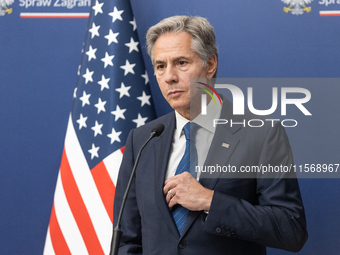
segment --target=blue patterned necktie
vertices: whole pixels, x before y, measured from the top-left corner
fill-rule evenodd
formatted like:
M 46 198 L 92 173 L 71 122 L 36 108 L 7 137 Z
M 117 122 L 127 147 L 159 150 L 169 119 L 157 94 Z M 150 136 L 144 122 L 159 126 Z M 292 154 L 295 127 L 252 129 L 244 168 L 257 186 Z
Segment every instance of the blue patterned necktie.
M 184 154 L 177 168 L 175 175 L 181 174 L 186 171 L 191 173 L 191 174 L 195 179 L 197 174 L 195 171 L 195 167 L 197 164 L 198 159 L 197 152 L 195 144 L 195 137 L 199 126 L 197 124 L 188 122 L 183 128 L 186 140 L 186 146 Z M 172 214 L 177 227 L 181 236 L 188 214 L 189 214 L 189 210 L 180 205 L 173 206 Z

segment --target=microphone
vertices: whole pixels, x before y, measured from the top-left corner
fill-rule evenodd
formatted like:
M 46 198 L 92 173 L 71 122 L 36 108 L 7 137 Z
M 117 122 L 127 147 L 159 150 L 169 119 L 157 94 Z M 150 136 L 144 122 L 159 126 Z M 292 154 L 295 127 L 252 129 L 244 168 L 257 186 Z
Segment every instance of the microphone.
M 110 255 L 117 255 L 121 236 L 122 235 L 121 226 L 121 220 L 123 212 L 127 198 L 132 182 L 133 178 L 134 177 L 141 153 L 144 148 L 149 142 L 152 138 L 159 136 L 163 131 L 164 130 L 164 126 L 162 123 L 158 123 L 152 130 L 150 136 L 146 142 L 144 144 L 139 151 L 137 155 L 136 160 L 131 173 L 130 178 L 129 180 L 123 197 L 121 206 L 117 220 L 117 223 L 113 231 L 113 235 L 112 237 Z
M 158 124 L 153 128 L 151 132 L 151 137 L 154 133 L 154 136 L 152 137 L 156 137 L 160 135 L 160 133 L 161 135 L 164 129 L 164 125 L 161 123 Z M 147 140 L 146 144 L 148 142 Z

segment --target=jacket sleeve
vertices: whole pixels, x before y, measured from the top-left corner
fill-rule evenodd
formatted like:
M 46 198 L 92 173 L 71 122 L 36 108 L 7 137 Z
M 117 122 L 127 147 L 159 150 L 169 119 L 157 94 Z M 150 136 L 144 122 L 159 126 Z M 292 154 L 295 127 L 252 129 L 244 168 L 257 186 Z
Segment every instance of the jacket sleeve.
M 204 230 L 210 233 L 232 237 L 254 242 L 264 246 L 282 249 L 297 252 L 302 248 L 307 239 L 306 223 L 304 209 L 297 180 L 294 172 L 292 173 L 281 173 L 274 178 L 268 178 L 260 173 L 255 180 L 251 180 L 251 183 L 255 183 L 254 188 L 257 198 L 256 203 L 245 200 L 225 193 L 220 191 L 217 186 L 215 190 L 209 213 L 204 224 Z M 289 142 L 283 127 L 280 125 L 276 125 L 267 132 L 261 149 L 258 166 L 284 166 L 291 167 L 293 164 L 293 158 Z M 221 183 L 220 185 L 236 185 L 235 182 L 244 183 L 245 180 L 235 179 L 234 183 L 228 182 Z M 247 189 L 247 187 L 239 187 L 242 189 Z
M 137 203 L 136 195 L 135 190 L 135 181 L 133 181 L 130 189 L 122 216 L 121 227 L 122 234 L 120 242 L 119 253 L 120 255 L 131 254 L 142 254 L 141 227 L 141 221 Z M 115 193 L 114 206 L 114 226 L 116 226 L 119 212 L 122 202 L 123 197 L 129 180 L 132 169 L 134 164 L 135 158 L 133 147 L 133 129 L 128 136 L 121 165 L 119 172 L 117 184 Z

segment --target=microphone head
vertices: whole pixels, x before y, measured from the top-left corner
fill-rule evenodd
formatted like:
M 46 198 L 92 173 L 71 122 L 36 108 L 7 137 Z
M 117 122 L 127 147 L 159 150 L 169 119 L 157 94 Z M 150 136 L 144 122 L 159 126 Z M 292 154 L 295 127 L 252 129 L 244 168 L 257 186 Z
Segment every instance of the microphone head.
M 161 123 L 157 124 L 152 130 L 151 133 L 153 133 L 156 135 L 154 136 L 158 136 L 163 132 L 164 128 L 164 125 Z

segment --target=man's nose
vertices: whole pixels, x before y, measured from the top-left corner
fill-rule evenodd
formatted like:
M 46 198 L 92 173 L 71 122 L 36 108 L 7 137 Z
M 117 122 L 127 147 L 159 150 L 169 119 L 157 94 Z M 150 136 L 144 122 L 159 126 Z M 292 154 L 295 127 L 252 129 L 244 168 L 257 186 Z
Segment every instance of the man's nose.
M 172 83 L 177 83 L 178 81 L 178 73 L 177 69 L 173 66 L 169 66 L 166 68 L 165 79 L 166 82 L 171 84 Z

